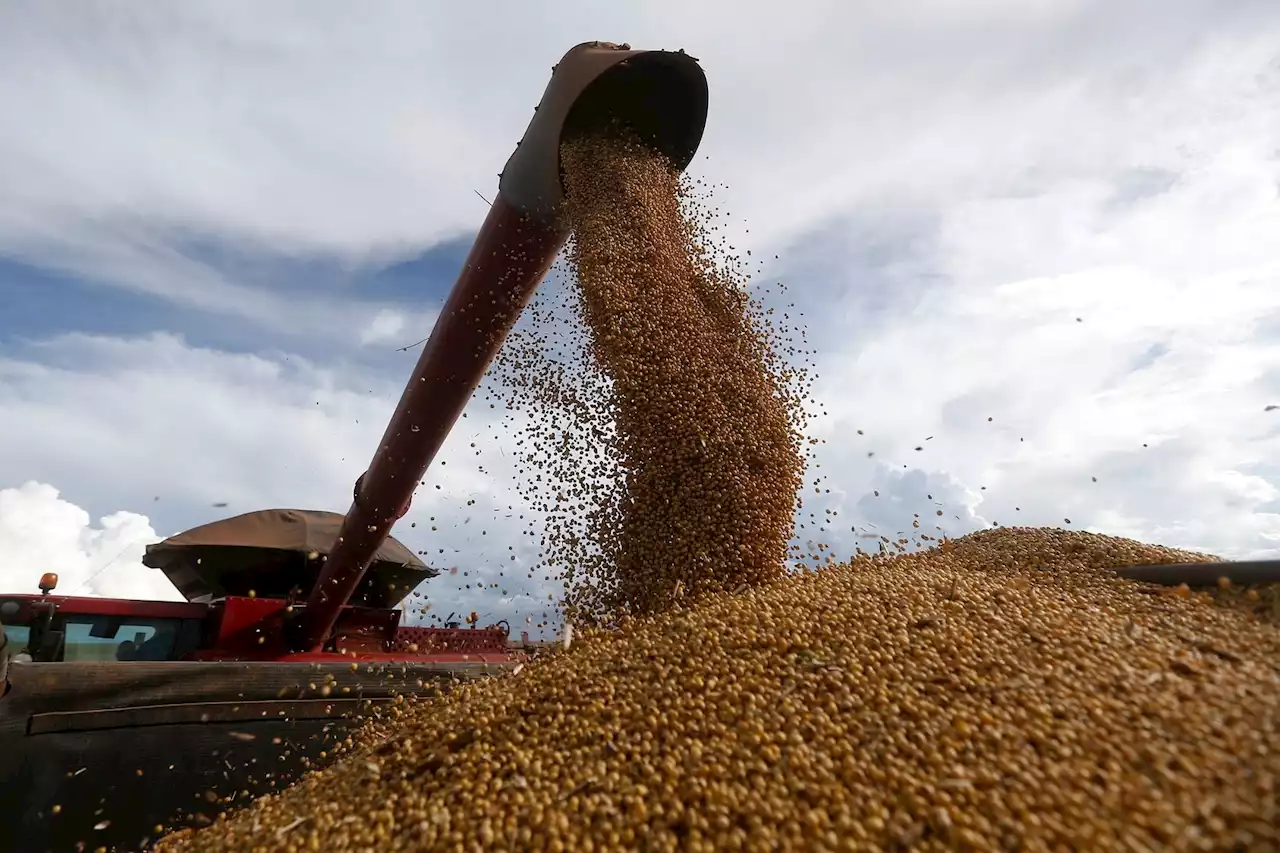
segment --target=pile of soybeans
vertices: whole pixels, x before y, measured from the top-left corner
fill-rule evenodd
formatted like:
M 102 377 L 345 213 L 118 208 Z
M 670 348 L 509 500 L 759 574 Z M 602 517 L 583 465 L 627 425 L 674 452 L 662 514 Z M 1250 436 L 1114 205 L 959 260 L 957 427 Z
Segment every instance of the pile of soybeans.
M 782 370 L 745 315 L 745 303 L 700 267 L 702 257 L 678 225 L 679 183 L 658 159 L 625 143 L 597 143 L 564 151 L 570 213 L 578 234 L 572 253 L 595 357 L 612 382 L 606 403 L 617 422 L 616 455 L 627 474 L 616 508 L 594 527 L 604 538 L 587 575 L 571 577 L 569 604 L 611 626 L 579 631 L 569 649 L 535 659 L 512 672 L 398 709 L 336 764 L 201 831 L 179 833 L 160 843 L 165 851 L 526 850 L 1280 850 L 1280 629 L 1231 604 L 1257 598 L 1223 580 L 1216 600 L 1117 579 L 1107 567 L 1210 559 L 1105 536 L 1044 529 L 996 529 L 912 554 L 870 557 L 794 574 L 783 569 L 802 469 L 795 400 L 780 385 Z

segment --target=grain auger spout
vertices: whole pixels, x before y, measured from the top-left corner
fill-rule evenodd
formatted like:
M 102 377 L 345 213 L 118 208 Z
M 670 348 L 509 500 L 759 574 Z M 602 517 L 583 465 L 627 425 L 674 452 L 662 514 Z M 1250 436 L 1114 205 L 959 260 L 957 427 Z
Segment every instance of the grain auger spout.
M 320 649 L 328 642 L 339 612 L 359 584 L 370 561 L 398 519 L 408 511 L 412 494 L 516 321 L 569 236 L 555 216 L 563 194 L 559 152 L 562 140 L 612 126 L 623 125 L 682 170 L 690 163 L 702 138 L 708 106 L 707 80 L 696 60 L 682 52 L 644 51 L 604 42 L 588 42 L 570 49 L 557 66 L 521 142 L 503 170 L 496 198 L 427 342 L 367 471 L 359 478 L 337 542 L 309 596 L 295 640 L 298 649 Z

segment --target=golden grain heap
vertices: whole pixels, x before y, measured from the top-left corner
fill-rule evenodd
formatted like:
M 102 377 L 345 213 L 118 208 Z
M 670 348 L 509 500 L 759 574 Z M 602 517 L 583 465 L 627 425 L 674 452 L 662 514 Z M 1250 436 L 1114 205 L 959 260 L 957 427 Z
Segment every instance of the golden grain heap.
M 777 380 L 784 374 L 735 291 L 704 262 L 695 227 L 680 213 L 680 187 L 671 171 L 623 144 L 570 145 L 564 156 L 575 240 L 572 249 L 591 354 L 608 378 L 596 396 L 578 394 L 545 436 L 564 443 L 577 416 L 616 423 L 589 436 L 625 474 L 624 487 L 610 492 L 609 464 L 578 466 L 582 487 L 558 483 L 551 506 L 591 513 L 591 499 L 607 493 L 617 501 L 593 519 L 598 548 L 587 569 L 569 576 L 570 603 L 595 613 L 629 611 L 646 614 L 580 633 L 569 650 L 533 660 L 513 672 L 394 710 L 395 720 L 336 764 L 201 831 L 179 833 L 160 844 L 164 851 L 220 851 L 991 850 L 1257 851 L 1280 849 L 1280 629 L 1248 612 L 1259 597 L 1224 580 L 1212 598 L 1124 581 L 1106 569 L 1119 565 L 1204 561 L 1206 557 L 1093 534 L 1041 529 L 996 529 L 907 555 L 881 556 L 789 575 L 782 570 L 800 473 L 794 400 Z M 562 556 L 582 543 L 566 534 Z
M 981 533 L 917 554 L 869 560 L 790 577 L 739 594 L 715 593 L 698 604 L 581 637 L 569 651 L 526 665 L 524 670 L 409 707 L 389 739 L 168 848 L 182 851 L 417 850 L 1127 850 L 1275 850 L 1280 843 L 1280 630 L 1251 616 L 1115 578 L 1102 566 L 1198 558 L 1123 540 L 1067 531 L 1003 529 Z

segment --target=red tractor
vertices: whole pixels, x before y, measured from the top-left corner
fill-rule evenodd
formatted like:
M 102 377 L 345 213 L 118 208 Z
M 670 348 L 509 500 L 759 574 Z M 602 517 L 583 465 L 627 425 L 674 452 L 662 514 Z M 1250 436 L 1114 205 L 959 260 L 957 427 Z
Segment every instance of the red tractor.
M 371 708 L 511 668 L 521 655 L 509 647 L 507 626 L 424 628 L 402 626 L 397 604 L 433 572 L 389 535 L 450 430 L 567 237 L 555 213 L 562 196 L 559 149 L 564 138 L 624 125 L 683 170 L 700 144 L 707 111 L 707 81 L 696 60 L 682 52 L 632 50 L 627 46 L 592 41 L 575 47 L 557 65 L 524 137 L 502 172 L 499 192 L 427 343 L 345 517 L 297 510 L 270 510 L 207 524 L 148 548 L 145 563 L 164 572 L 188 600 L 184 604 L 56 596 L 56 575 L 44 576 L 40 594 L 0 595 L 0 853 L 143 848 L 163 829 L 206 822 L 218 811 L 290 782 L 331 756 L 333 748 Z

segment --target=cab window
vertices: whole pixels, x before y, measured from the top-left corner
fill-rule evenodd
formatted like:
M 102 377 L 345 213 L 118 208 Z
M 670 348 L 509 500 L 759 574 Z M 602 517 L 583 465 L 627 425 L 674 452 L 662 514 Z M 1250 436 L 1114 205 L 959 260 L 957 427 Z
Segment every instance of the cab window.
M 10 659 L 23 652 L 27 648 L 29 637 L 29 628 L 25 626 L 19 626 L 3 624 L 2 628 L 7 641 L 3 654 Z
M 159 661 L 171 659 L 177 635 L 178 619 L 151 619 L 131 617 L 89 616 L 69 615 L 65 617 L 65 649 L 62 659 L 67 662 L 86 661 Z

